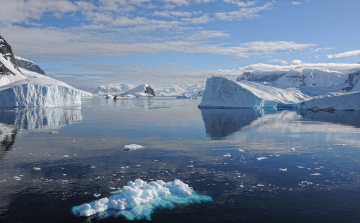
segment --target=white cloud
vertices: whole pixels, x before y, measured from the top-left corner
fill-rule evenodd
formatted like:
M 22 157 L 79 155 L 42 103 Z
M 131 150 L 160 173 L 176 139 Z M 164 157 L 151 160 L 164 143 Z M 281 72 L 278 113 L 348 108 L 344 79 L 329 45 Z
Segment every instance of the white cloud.
M 254 1 L 247 1 L 247 2 L 236 0 L 222 0 L 226 3 L 229 3 L 238 5 L 240 7 L 247 7 L 255 5 L 257 3 Z
M 189 12 L 173 11 L 169 11 L 165 10 L 167 11 L 156 11 L 152 14 L 156 16 L 167 17 L 190 17 L 195 14 L 196 16 L 197 12 Z
M 284 65 L 274 65 L 270 64 L 258 63 L 259 64 L 254 64 L 247 66 L 242 67 L 238 69 L 238 71 L 245 72 L 263 71 L 264 72 L 286 71 L 293 70 L 298 70 L 300 71 L 306 69 L 315 69 L 324 70 L 332 72 L 346 73 L 350 72 L 355 69 L 360 69 L 360 64 L 350 64 L 328 63 L 303 63 L 299 65 L 298 64 Z
M 57 17 L 61 17 L 64 13 L 71 13 L 77 11 L 77 5 L 67 0 L 26 0 L 28 1 L 22 0 L 12 0 L 10 1 L 2 2 L 0 9 L 0 25 L 3 24 L 21 23 L 31 19 L 39 20 L 43 15 L 45 13 L 50 13 Z M 83 6 L 82 2 L 79 4 Z
M 301 2 L 292 1 L 292 4 L 295 5 L 301 5 Z
M 218 19 L 223 20 L 232 21 L 237 20 L 237 21 L 245 19 L 251 19 L 259 16 L 259 12 L 266 10 L 270 10 L 273 5 L 273 3 L 269 2 L 271 3 L 267 3 L 262 6 L 254 7 L 240 8 L 240 9 L 236 11 L 226 12 L 216 12 L 215 15 Z
M 348 57 L 352 56 L 356 56 L 360 55 L 360 50 L 351 50 L 353 51 L 348 51 L 343 53 L 337 54 L 327 55 L 327 56 L 329 59 L 336 58 Z
M 285 65 L 289 63 L 285 60 L 275 59 L 271 59 L 267 62 L 278 63 L 282 63 L 280 64 Z
M 299 60 L 293 60 L 291 63 L 295 65 L 299 65 L 303 64 L 303 61 Z

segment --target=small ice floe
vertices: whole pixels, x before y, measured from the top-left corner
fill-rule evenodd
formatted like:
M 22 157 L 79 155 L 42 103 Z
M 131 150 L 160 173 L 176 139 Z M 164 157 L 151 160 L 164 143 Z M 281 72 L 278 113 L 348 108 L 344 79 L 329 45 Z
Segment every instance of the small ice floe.
M 290 148 L 290 151 L 295 151 L 297 149 L 293 148 Z
M 68 158 L 69 156 L 70 155 L 65 155 L 62 157 Z
M 268 158 L 266 157 L 258 157 L 256 158 L 258 161 L 263 160 Z
M 287 168 L 279 168 L 280 171 L 286 172 L 287 170 Z
M 94 216 L 118 217 L 123 216 L 128 220 L 140 220 L 142 219 L 151 220 L 151 214 L 158 208 L 167 208 L 171 209 L 178 205 L 182 205 L 212 201 L 211 197 L 200 195 L 198 194 L 188 185 L 179 180 L 165 182 L 161 180 L 146 182 L 140 179 L 135 179 L 137 180 L 128 182 L 126 186 L 117 191 L 111 192 L 111 196 L 102 198 L 82 205 L 73 207 L 72 212 L 76 217 L 96 215 Z M 108 210 L 110 211 L 102 215 L 103 212 Z
M 187 167 L 193 168 L 195 166 L 193 165 L 188 165 Z
M 238 149 L 239 152 L 244 152 L 246 151 L 242 149 Z
M 16 180 L 20 180 L 22 179 L 18 176 L 14 176 L 13 179 Z
M 266 185 L 262 184 L 257 184 L 257 187 L 264 187 Z
M 231 154 L 227 153 L 228 154 L 222 155 L 225 157 L 231 157 Z
M 39 167 L 33 167 L 33 169 L 38 171 L 42 169 Z
M 92 194 L 96 197 L 100 197 L 101 196 L 100 192 L 99 194 L 96 193 Z
M 95 166 L 91 166 L 90 168 L 97 168 Z
M 314 184 L 311 182 L 307 181 L 303 181 L 298 184 L 301 186 L 308 186 Z
M 313 176 L 320 176 L 322 174 L 320 173 L 314 173 L 309 175 Z
M 128 144 L 130 145 L 125 145 L 124 147 L 124 151 L 137 150 L 138 149 L 145 148 L 143 146 L 135 144 Z
M 54 132 L 49 132 L 49 134 L 57 134 L 59 132 L 56 131 L 52 131 Z
M 297 168 L 298 168 L 302 169 L 306 167 L 302 166 L 297 166 Z

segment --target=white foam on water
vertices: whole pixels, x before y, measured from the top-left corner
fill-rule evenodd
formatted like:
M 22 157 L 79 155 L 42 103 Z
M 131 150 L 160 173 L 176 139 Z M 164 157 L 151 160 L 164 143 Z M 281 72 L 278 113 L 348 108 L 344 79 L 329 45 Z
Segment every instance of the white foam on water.
M 140 179 L 136 179 L 135 181 L 130 181 L 120 191 L 112 192 L 112 196 L 99 199 L 92 202 L 73 207 L 72 210 L 73 214 L 78 217 L 83 216 L 89 216 L 93 215 L 111 217 L 118 217 L 122 216 L 130 220 L 137 220 L 144 219 L 151 220 L 150 216 L 156 208 L 167 208 L 171 209 L 178 205 L 183 204 L 181 205 L 212 201 L 212 197 L 199 195 L 188 185 L 177 179 L 169 182 L 165 182 L 161 180 L 146 182 Z

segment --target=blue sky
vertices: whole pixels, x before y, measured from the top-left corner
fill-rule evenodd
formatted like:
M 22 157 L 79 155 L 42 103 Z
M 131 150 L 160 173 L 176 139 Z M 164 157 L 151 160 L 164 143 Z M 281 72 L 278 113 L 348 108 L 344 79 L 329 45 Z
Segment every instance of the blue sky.
M 63 80 L 77 87 L 90 90 L 103 83 L 132 83 L 137 84 L 146 83 L 154 85 L 177 83 L 205 83 L 207 76 L 220 75 L 235 79 L 248 66 L 255 64 L 289 65 L 303 63 L 315 64 L 344 63 L 352 64 L 360 62 L 360 0 L 299 0 L 295 1 L 281 0 L 276 1 L 266 0 L 249 1 L 229 0 L 92 0 L 86 1 L 54 0 L 0 0 L 0 33 L 11 45 L 16 55 L 32 60 L 41 66 L 50 76 Z

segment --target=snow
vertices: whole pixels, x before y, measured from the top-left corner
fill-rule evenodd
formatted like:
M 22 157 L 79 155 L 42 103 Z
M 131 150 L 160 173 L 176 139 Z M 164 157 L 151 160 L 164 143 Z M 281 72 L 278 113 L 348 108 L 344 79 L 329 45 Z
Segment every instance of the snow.
M 173 208 L 177 205 L 182 204 L 188 204 L 212 201 L 211 197 L 199 195 L 188 185 L 179 180 L 169 181 L 171 182 L 165 182 L 161 180 L 146 182 L 140 179 L 136 179 L 135 181 L 130 181 L 120 190 L 112 193 L 112 196 L 99 199 L 92 202 L 73 207 L 72 210 L 73 214 L 78 217 L 85 216 L 90 216 L 94 214 L 116 216 L 123 216 L 129 220 L 137 220 L 144 219 L 151 220 L 150 216 L 156 208 Z
M 155 94 L 156 96 L 171 97 L 182 96 L 186 96 L 187 98 L 197 96 L 202 96 L 202 94 L 205 88 L 205 84 L 171 84 L 173 85 L 168 85 L 156 87 L 154 87 Z
M 65 83 L 43 75 L 20 68 L 22 75 L 20 72 L 13 77 L 9 76 L 1 76 L 0 83 L 0 107 L 19 107 L 23 108 L 44 107 L 72 107 L 81 105 L 81 96 L 89 96 L 92 94 L 73 88 Z M 13 67 L 11 63 L 9 64 Z
M 0 53 L 0 62 L 7 68 L 16 76 L 21 76 L 21 73 L 16 69 L 15 68 L 11 62 L 11 61 L 6 59 L 3 54 Z

